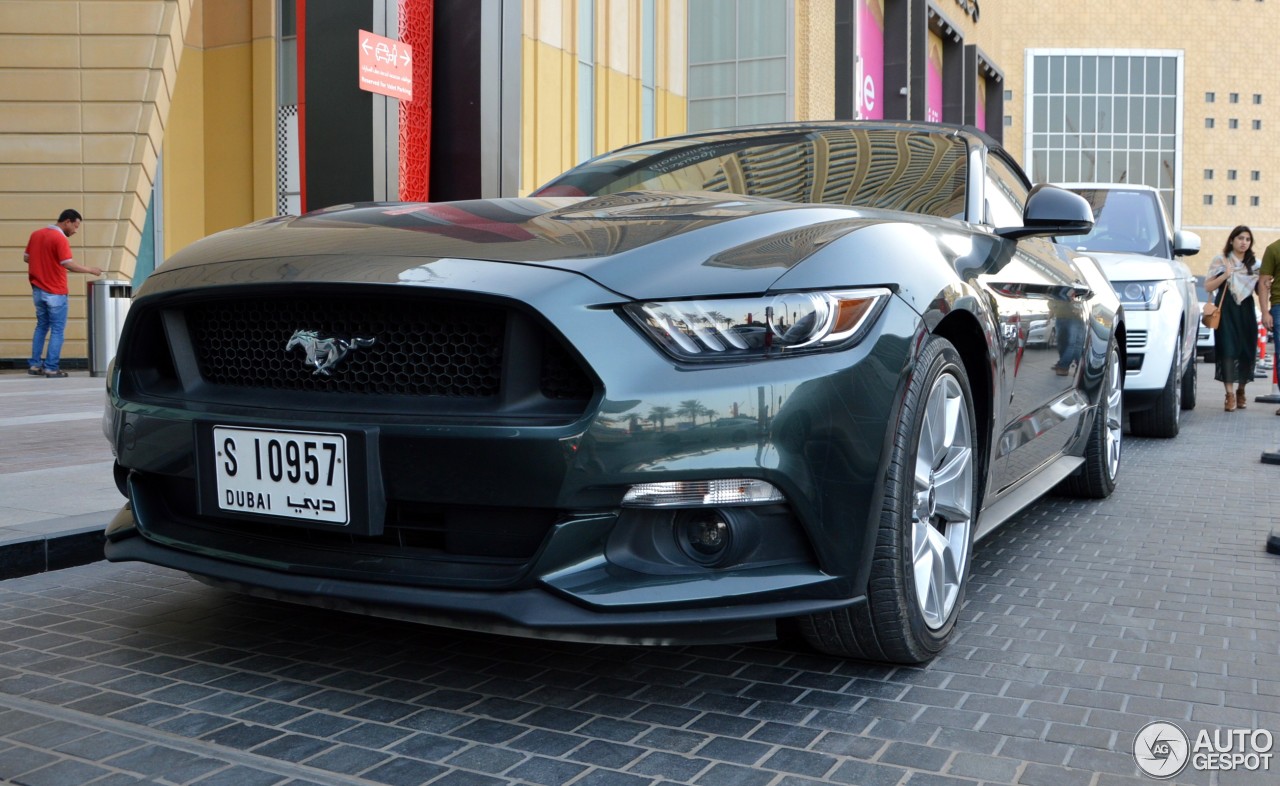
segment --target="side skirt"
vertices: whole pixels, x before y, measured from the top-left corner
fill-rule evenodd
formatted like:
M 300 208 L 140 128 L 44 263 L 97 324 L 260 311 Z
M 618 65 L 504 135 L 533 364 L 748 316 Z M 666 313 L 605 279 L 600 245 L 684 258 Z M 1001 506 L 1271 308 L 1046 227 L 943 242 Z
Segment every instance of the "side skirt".
M 988 536 L 1014 515 L 1046 494 L 1060 482 L 1084 464 L 1084 457 L 1064 456 L 1055 459 L 1017 486 L 1009 490 L 982 512 L 978 529 L 975 536 L 975 542 Z

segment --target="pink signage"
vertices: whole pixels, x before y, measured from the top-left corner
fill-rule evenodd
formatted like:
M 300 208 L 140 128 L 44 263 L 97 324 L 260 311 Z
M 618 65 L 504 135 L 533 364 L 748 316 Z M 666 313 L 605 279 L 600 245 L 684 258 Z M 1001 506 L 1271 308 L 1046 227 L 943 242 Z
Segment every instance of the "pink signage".
M 926 94 L 926 120 L 930 122 L 941 122 L 943 114 L 943 82 L 942 78 L 943 60 L 943 43 L 941 37 L 931 32 L 928 36 L 927 53 Z
M 863 119 L 882 119 L 884 115 L 883 105 L 884 67 L 884 17 L 883 0 L 857 0 L 858 14 L 858 76 L 857 117 Z
M 412 100 L 412 49 L 410 45 L 363 30 L 358 30 L 358 43 L 359 87 L 364 90 L 407 101 Z

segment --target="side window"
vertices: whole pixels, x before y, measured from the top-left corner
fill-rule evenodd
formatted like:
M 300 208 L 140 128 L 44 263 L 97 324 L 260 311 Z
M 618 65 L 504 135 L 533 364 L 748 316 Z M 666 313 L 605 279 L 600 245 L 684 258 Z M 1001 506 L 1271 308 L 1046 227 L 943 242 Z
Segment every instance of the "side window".
M 1023 222 L 1023 210 L 1028 194 L 1028 190 L 1022 178 L 1003 160 L 997 156 L 988 154 L 985 182 L 987 221 L 995 227 L 1008 227 L 1021 226 Z

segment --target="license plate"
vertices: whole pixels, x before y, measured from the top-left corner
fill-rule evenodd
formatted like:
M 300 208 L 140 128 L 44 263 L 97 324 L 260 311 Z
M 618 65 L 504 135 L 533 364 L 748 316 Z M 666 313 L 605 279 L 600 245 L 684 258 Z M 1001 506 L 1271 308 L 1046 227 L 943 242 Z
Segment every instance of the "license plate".
M 349 522 L 346 436 L 342 434 L 241 428 L 213 426 L 213 445 L 218 509 L 229 512 L 255 514 L 303 521 L 345 525 Z

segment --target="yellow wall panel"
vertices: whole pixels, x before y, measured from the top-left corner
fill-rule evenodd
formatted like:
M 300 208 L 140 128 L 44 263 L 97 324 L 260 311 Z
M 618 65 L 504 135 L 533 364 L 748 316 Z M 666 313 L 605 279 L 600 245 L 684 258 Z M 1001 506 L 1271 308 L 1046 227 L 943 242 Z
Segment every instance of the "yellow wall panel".
M 248 88 L 250 84 L 252 49 L 247 44 L 205 51 L 204 85 L 205 109 L 205 234 L 249 223 L 254 218 L 252 193 L 253 171 L 252 103 Z
M 69 69 L 55 70 L 28 68 L 23 69 L 12 68 L 0 70 L 0 94 L 8 101 L 78 101 L 81 97 L 80 72 Z
M 165 14 L 165 8 L 163 4 L 141 0 L 100 0 L 81 4 L 80 11 L 81 29 L 94 35 L 115 34 L 136 34 L 142 32 L 158 34 L 162 31 L 162 24 Z
M 551 47 L 539 41 L 527 40 L 527 60 L 532 66 L 526 73 L 525 111 L 530 121 L 522 132 L 525 153 L 522 157 L 522 192 L 527 193 L 572 165 L 576 153 L 575 136 L 576 123 L 573 87 L 575 80 L 576 58 L 572 53 Z
M 152 36 L 127 36 L 119 35 L 102 37 L 86 36 L 81 39 L 81 66 L 85 68 L 148 68 L 154 66 L 158 40 Z
M 4 182 L 8 190 L 15 192 L 78 192 L 84 187 L 83 168 L 78 166 L 57 165 L 0 165 L 0 181 Z
M 82 76 L 83 94 L 86 99 L 100 101 L 134 101 L 147 94 L 150 87 L 150 71 L 146 69 L 111 69 L 85 72 Z
M 85 133 L 134 133 L 139 131 L 142 124 L 143 104 L 139 102 L 86 102 L 81 104 L 83 116 L 82 129 Z
M 3 112 L 0 112 L 0 133 L 47 133 L 52 129 L 61 129 L 64 133 L 80 131 L 81 119 L 81 107 L 79 103 L 29 102 L 16 102 L 6 102 Z
M 202 45 L 207 51 L 220 47 L 248 43 L 252 37 L 252 5 L 250 0 L 203 0 L 203 30 Z
M 639 140 L 641 123 L 640 94 L 641 89 L 639 80 L 613 70 L 596 67 L 597 87 L 597 151 L 601 153 Z
M 204 227 L 205 223 L 204 120 L 204 51 L 189 49 L 184 53 L 177 77 L 163 150 L 165 177 L 164 192 L 165 240 L 165 257 L 205 236 Z
M 72 0 L 40 0 L 38 13 L 33 13 L 33 2 L 29 0 L 1 0 L 0 5 L 0 30 L 15 34 L 75 34 L 79 32 L 79 3 Z
M 59 35 L 32 36 L 4 34 L 0 36 L 0 68 L 28 68 L 33 65 L 38 65 L 44 68 L 75 68 L 79 66 L 79 38 L 75 36 Z M 8 32 L 8 28 L 0 27 Z
M 276 74 L 277 47 L 273 37 L 255 39 L 251 45 L 252 71 L 251 82 L 247 87 L 252 90 L 252 172 L 252 219 L 259 219 L 274 216 L 278 211 L 276 196 L 277 176 L 276 115 L 277 111 Z M 263 0 L 254 0 L 260 6 Z

